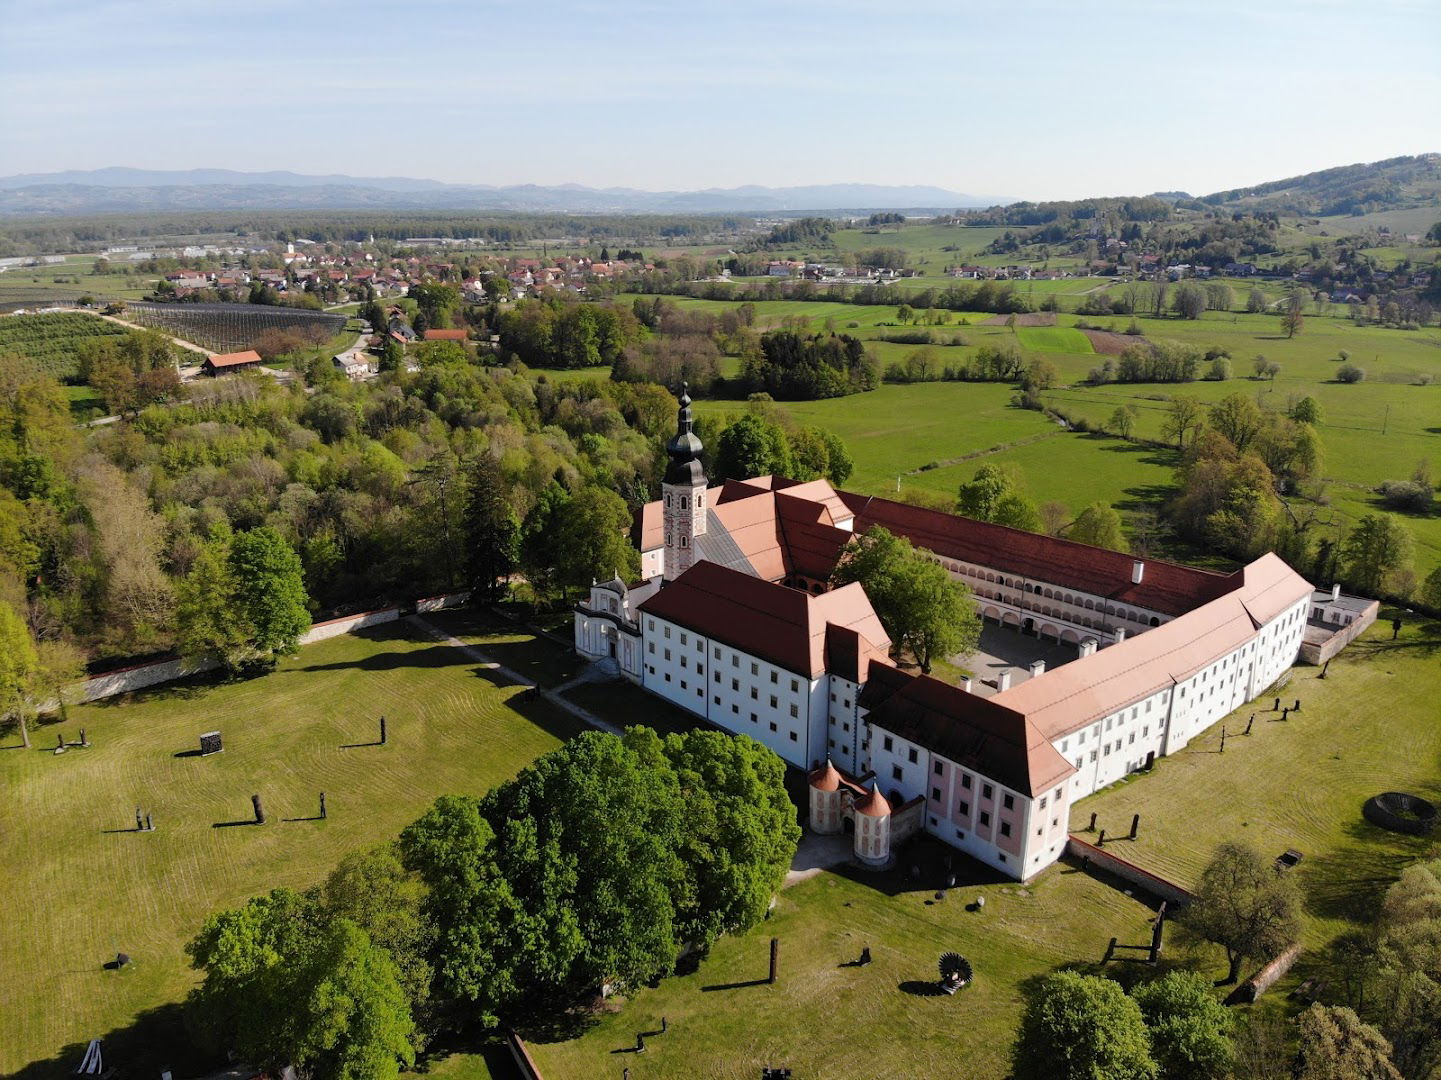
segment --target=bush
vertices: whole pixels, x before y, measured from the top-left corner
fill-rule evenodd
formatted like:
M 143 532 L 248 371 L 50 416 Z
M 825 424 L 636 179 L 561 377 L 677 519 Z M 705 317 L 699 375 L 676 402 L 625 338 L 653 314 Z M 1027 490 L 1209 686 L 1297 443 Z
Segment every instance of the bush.
M 1388 509 L 1414 513 L 1430 513 L 1434 504 L 1434 491 L 1429 485 L 1410 480 L 1383 482 L 1379 489 L 1383 503 Z
M 1358 383 L 1364 380 L 1366 376 L 1365 370 L 1355 365 L 1349 363 L 1345 363 L 1336 370 L 1336 380 L 1341 383 L 1350 384 Z

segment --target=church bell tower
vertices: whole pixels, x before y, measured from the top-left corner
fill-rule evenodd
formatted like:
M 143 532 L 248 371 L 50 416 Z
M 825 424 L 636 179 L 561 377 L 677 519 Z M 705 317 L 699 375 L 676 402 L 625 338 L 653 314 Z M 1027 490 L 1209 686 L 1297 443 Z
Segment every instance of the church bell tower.
M 676 435 L 665 445 L 669 460 L 662 486 L 664 538 L 663 579 L 673 581 L 696 562 L 696 540 L 706 533 L 707 519 L 706 495 L 707 481 L 700 458 L 704 446 L 694 432 L 688 384 L 683 384 Z

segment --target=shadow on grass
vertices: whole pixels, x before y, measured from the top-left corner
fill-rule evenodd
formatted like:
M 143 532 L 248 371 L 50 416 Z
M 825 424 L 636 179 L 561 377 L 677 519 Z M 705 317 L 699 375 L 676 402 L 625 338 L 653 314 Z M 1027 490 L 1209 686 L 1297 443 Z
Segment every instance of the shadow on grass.
M 223 1059 L 206 1053 L 191 1042 L 183 1023 L 183 1006 L 179 1003 L 171 1003 L 142 1012 L 132 1024 L 106 1032 L 95 1032 L 64 1046 L 52 1057 L 32 1062 L 10 1075 L 11 1080 L 47 1080 L 70 1076 L 83 1057 L 91 1037 L 100 1038 L 106 1066 L 116 1066 L 124 1075 L 132 1077 L 159 1076 L 162 1068 L 168 1068 L 177 1076 L 200 1076 L 225 1066 Z M 124 971 L 114 973 L 116 978 L 125 978 Z
M 906 980 L 899 983 L 897 988 L 902 992 L 913 996 L 926 997 L 937 997 L 942 996 L 943 992 L 936 981 Z
M 1355 808 L 1355 819 L 1344 826 L 1349 843 L 1332 853 L 1317 855 L 1299 868 L 1306 910 L 1315 917 L 1341 919 L 1360 925 L 1368 925 L 1374 922 L 1382 896 L 1407 868 L 1430 849 L 1434 839 L 1391 832 L 1365 821 L 1359 803 Z M 1441 797 L 1441 784 L 1426 784 L 1418 794 L 1433 801 Z
M 702 992 L 713 992 L 734 990 L 760 986 L 769 985 L 769 980 L 764 978 L 721 984 L 713 984 L 700 987 Z
M 989 885 L 1012 885 L 1022 887 L 1012 879 L 924 834 L 918 834 L 905 842 L 897 853 L 895 866 L 888 870 L 872 871 L 847 862 L 830 868 L 831 872 L 893 898 L 908 893 L 933 902 L 935 892 L 941 889 L 959 889 Z M 955 885 L 948 884 L 953 877 Z
M 371 671 L 392 671 L 405 668 L 432 669 L 464 665 L 474 662 L 473 658 L 458 647 L 437 643 L 418 649 L 378 652 L 356 659 L 308 665 L 291 669 L 280 674 L 293 674 L 317 672 L 350 670 Z

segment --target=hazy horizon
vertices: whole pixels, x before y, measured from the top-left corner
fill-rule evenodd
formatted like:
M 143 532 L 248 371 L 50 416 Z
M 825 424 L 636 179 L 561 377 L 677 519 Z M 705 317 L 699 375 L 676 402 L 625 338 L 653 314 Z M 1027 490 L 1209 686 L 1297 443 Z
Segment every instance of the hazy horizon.
M 897 10 L 865 2 L 699 5 L 680 16 L 667 4 L 566 1 L 538 9 L 485 9 L 444 0 L 422 0 L 403 7 L 322 0 L 302 8 L 267 0 L 224 11 L 131 0 L 103 0 L 56 9 L 12 7 L 0 56 L 12 86 L 0 103 L 7 175 L 122 166 L 158 170 L 201 168 L 423 178 L 467 184 L 620 187 L 657 191 L 859 183 L 933 186 L 971 195 L 1034 199 L 1227 190 L 1341 165 L 1441 150 L 1441 125 L 1425 108 L 1441 96 L 1441 9 L 1416 0 L 1378 0 L 1363 13 L 1341 2 L 1209 5 L 1204 19 L 1130 0 L 1098 11 L 1048 0 L 1021 0 L 997 14 L 932 1 Z

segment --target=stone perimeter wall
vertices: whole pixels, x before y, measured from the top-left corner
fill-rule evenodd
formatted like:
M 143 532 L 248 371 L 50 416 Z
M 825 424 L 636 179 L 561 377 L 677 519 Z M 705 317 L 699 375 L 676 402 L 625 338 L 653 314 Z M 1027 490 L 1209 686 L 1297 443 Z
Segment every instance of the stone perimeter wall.
M 1067 843 L 1067 854 L 1077 859 L 1087 859 L 1096 866 L 1166 901 L 1171 907 L 1182 906 L 1190 902 L 1192 894 L 1180 885 L 1158 876 L 1072 834 Z
M 168 659 L 116 670 L 73 684 L 67 696 L 76 703 L 83 703 L 142 689 L 187 677 L 217 667 L 213 662 L 189 663 L 182 659 Z M 300 639 L 303 646 L 373 626 L 395 621 L 411 611 L 408 604 L 338 618 L 315 624 Z M 468 601 L 470 594 L 464 591 L 419 600 L 414 603 L 413 610 L 422 614 L 461 605 Z

